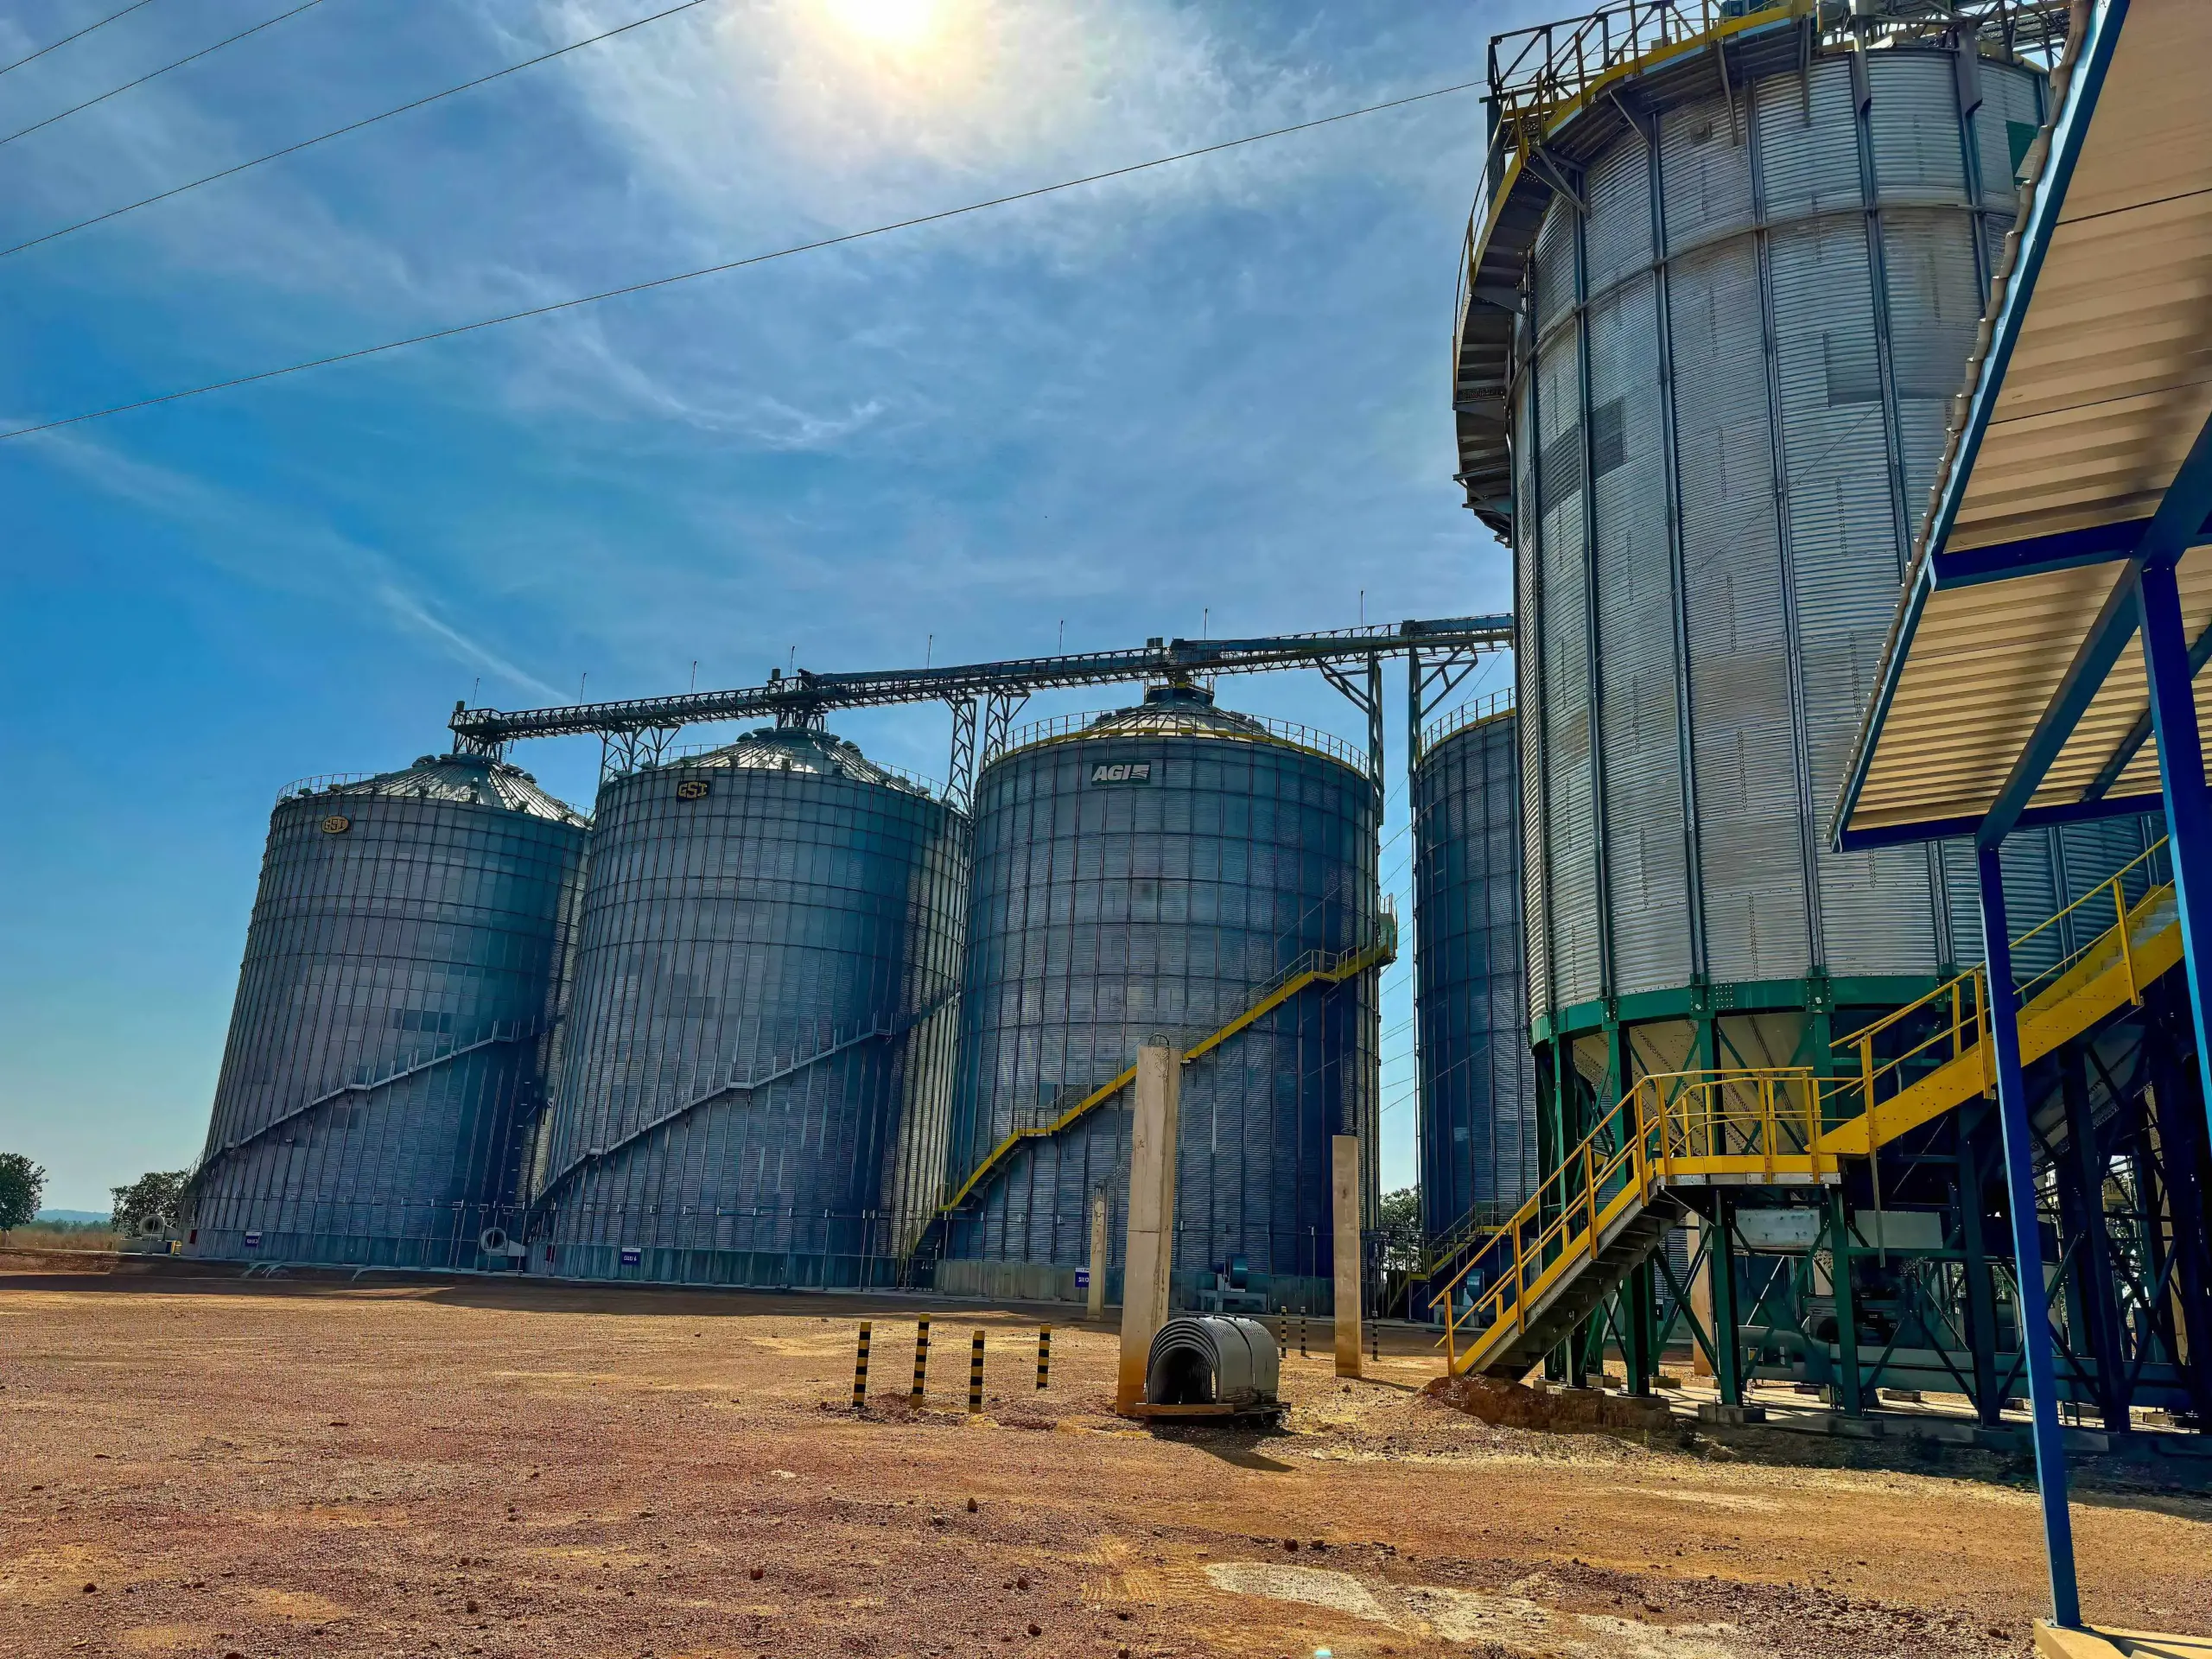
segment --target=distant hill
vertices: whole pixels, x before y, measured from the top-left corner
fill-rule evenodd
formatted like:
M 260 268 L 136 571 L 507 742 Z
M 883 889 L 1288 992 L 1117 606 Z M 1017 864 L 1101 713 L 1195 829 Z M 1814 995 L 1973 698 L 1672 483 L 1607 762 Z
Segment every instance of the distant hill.
M 69 1223 L 108 1224 L 112 1219 L 109 1213 L 72 1209 L 48 1208 L 37 1211 L 35 1220 L 41 1223 Z

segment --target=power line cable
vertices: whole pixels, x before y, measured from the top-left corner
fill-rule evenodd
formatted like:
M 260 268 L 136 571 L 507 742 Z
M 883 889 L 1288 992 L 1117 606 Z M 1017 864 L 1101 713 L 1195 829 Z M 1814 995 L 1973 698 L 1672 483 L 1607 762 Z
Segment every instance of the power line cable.
M 613 299 L 953 219 L 1473 89 L 1486 83 L 1471 80 L 1129 165 L 864 229 L 456 325 L 123 404 L 0 431 L 0 442 L 414 346 Z
M 678 4 L 518 62 L 187 182 L 0 250 L 0 257 L 6 257 L 466 92 L 620 35 L 715 1 L 684 0 Z
M 302 0 L 302 3 L 193 53 L 0 138 L 1 147 L 216 52 L 321 3 L 323 0 Z
M 0 76 L 10 73 L 151 3 L 154 0 L 133 0 L 133 3 L 14 61 L 0 66 Z

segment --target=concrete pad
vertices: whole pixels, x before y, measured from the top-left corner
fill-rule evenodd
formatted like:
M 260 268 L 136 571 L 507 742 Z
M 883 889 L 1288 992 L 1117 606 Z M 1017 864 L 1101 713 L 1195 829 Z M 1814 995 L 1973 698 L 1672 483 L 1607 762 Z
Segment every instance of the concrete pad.
M 2077 1629 L 2061 1628 L 2038 1619 L 2035 1630 L 2035 1645 L 2039 1659 L 2212 1659 L 2212 1637 L 2088 1627 Z

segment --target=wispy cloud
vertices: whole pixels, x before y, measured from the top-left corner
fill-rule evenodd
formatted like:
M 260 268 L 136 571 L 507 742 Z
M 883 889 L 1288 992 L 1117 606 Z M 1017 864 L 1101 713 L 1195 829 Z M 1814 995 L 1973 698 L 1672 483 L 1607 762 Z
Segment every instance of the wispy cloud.
M 567 701 L 561 690 L 442 618 L 436 606 L 385 553 L 340 533 L 321 520 L 270 505 L 264 499 L 125 454 L 99 441 L 75 434 L 54 434 L 33 441 L 59 464 L 111 496 L 123 498 L 191 532 L 181 543 L 229 576 L 263 588 L 348 606 L 369 600 L 402 629 L 434 645 L 452 659 L 491 674 L 548 702 Z

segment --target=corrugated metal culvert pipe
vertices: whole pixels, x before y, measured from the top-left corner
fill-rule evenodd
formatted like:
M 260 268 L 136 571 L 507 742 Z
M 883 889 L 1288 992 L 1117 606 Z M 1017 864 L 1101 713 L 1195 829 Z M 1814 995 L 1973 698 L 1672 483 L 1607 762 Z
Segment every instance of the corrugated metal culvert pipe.
M 1147 1403 L 1153 1406 L 1225 1405 L 1242 1408 L 1276 1402 L 1280 1383 L 1278 1348 L 1273 1333 L 1259 1320 L 1223 1316 L 1185 1316 L 1166 1320 L 1154 1339 L 1147 1364 Z

